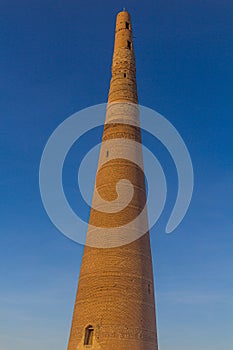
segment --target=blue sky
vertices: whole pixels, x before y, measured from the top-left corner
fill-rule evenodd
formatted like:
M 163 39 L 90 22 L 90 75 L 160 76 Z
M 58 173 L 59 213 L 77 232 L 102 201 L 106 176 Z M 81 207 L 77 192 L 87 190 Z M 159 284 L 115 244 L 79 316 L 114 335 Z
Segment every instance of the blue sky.
M 232 256 L 233 242 L 232 227 L 232 132 L 233 122 L 232 85 L 233 71 L 232 56 L 233 52 L 232 29 L 233 5 L 231 0 L 194 0 L 121 1 L 1 0 L 0 11 L 1 138 L 0 158 L 1 162 L 1 243 L 0 266 L 1 283 L 0 294 L 0 348 L 4 350 L 54 349 L 61 350 L 66 348 L 82 252 L 82 247 L 60 234 L 50 221 L 41 203 L 38 181 L 39 163 L 44 146 L 52 131 L 66 118 L 80 109 L 106 101 L 109 83 L 116 13 L 125 5 L 132 15 L 137 66 L 137 78 L 140 103 L 158 111 L 173 123 L 185 141 L 193 162 L 195 178 L 195 188 L 191 205 L 185 219 L 172 235 L 165 235 L 164 229 L 174 202 L 176 190 L 175 172 L 171 161 L 160 145 L 151 141 L 151 148 L 165 169 L 168 183 L 168 200 L 163 214 L 151 233 L 152 249 L 156 279 L 156 297 L 159 341 L 160 350 L 205 350 L 231 350 L 233 345 L 233 265 Z M 76 185 L 72 176 L 70 182 L 66 178 L 67 191 L 72 192 Z

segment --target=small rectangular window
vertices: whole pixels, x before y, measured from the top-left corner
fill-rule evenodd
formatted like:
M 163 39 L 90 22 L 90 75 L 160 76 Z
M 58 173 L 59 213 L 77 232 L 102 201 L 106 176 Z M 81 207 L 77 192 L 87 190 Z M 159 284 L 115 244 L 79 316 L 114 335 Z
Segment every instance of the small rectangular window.
M 126 73 L 124 73 L 124 78 L 126 78 Z
M 126 22 L 126 29 L 130 29 L 130 25 L 129 22 Z
M 129 41 L 127 41 L 127 48 L 131 50 L 132 48 L 132 43 Z

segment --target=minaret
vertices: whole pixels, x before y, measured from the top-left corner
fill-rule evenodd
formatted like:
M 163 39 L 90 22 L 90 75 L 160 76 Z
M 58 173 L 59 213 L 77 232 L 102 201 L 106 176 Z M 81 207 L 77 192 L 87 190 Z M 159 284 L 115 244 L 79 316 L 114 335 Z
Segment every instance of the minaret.
M 136 80 L 136 73 L 131 21 L 129 13 L 124 10 L 118 14 L 116 22 L 115 42 L 112 66 L 112 73 L 105 124 L 93 198 L 93 206 L 91 210 L 87 238 L 87 243 L 84 250 L 68 348 L 68 350 L 158 350 L 155 313 L 154 288 L 149 231 L 142 235 L 142 230 L 147 224 L 147 213 L 138 221 L 133 220 L 145 209 L 146 195 L 142 158 L 140 126 L 138 112 L 138 102 Z M 128 179 L 133 186 L 133 193 L 129 203 L 118 212 L 111 210 L 111 206 L 124 204 L 124 196 L 118 200 L 116 184 L 123 179 Z M 123 183 L 123 193 L 127 193 L 128 183 Z M 139 160 L 141 167 L 135 164 L 134 159 Z

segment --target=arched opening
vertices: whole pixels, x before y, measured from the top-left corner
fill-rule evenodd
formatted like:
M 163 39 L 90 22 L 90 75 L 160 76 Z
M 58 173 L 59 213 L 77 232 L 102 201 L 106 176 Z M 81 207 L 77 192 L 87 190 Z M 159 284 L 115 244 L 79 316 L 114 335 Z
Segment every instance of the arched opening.
M 93 343 L 93 339 L 94 329 L 90 324 L 88 327 L 87 326 L 85 330 L 84 345 L 92 345 Z

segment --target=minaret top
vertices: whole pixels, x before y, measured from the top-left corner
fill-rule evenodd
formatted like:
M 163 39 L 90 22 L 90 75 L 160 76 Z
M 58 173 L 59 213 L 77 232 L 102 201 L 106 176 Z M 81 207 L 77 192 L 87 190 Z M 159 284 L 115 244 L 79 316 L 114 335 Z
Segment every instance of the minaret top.
M 117 14 L 116 23 L 116 31 L 124 29 L 129 29 L 130 31 L 132 26 L 131 23 L 131 17 L 128 11 L 124 10 L 122 11 L 121 11 Z
M 136 78 L 136 72 L 134 52 L 133 41 L 132 28 L 131 17 L 128 11 L 122 11 L 117 14 L 116 22 L 114 52 L 112 64 L 112 77 L 110 87 L 108 103 L 117 102 L 130 102 L 136 104 L 138 103 L 137 93 Z

